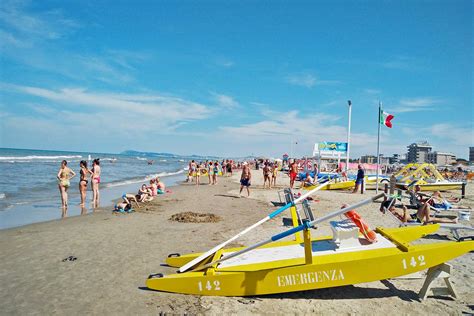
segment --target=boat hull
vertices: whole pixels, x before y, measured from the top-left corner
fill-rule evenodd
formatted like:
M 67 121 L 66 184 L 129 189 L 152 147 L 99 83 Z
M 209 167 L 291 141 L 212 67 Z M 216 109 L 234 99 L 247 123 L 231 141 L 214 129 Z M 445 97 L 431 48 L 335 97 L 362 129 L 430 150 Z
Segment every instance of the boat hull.
M 419 185 L 421 190 L 424 191 L 442 191 L 457 190 L 461 190 L 462 186 L 462 182 L 456 183 L 435 183 L 417 184 Z M 397 183 L 397 187 L 403 189 L 407 189 L 408 183 Z
M 427 229 L 420 228 L 378 229 L 379 233 L 385 235 L 395 246 L 362 251 L 348 251 L 334 254 L 316 255 L 312 257 L 312 263 L 306 263 L 304 257 L 297 258 L 230 266 L 223 265 L 203 271 L 175 274 L 159 277 L 150 277 L 146 283 L 147 287 L 154 290 L 177 293 L 212 296 L 252 296 L 310 290 L 355 284 L 391 278 L 409 274 L 435 266 L 448 261 L 470 251 L 474 251 L 474 241 L 436 243 L 419 245 L 410 245 L 409 241 L 437 229 L 438 225 L 430 225 Z M 280 245 L 271 248 L 284 247 Z
M 331 183 L 320 189 L 323 190 L 346 190 L 354 188 L 355 184 L 355 181 L 351 180 L 349 181 L 345 181 L 341 182 Z M 310 186 L 308 187 L 304 187 L 303 189 L 307 190 L 311 190 L 317 187 L 318 186 Z

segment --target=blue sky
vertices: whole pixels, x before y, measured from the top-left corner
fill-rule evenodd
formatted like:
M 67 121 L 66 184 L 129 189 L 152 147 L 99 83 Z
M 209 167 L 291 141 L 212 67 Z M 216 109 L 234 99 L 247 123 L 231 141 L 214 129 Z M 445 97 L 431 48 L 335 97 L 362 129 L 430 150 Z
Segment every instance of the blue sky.
M 314 143 L 320 141 L 346 141 L 347 99 L 353 102 L 351 153 L 355 156 L 376 153 L 378 100 L 382 101 L 384 110 L 395 115 L 394 129 L 383 128 L 381 150 L 384 154 L 405 153 L 407 144 L 426 139 L 439 151 L 449 151 L 466 158 L 469 146 L 474 146 L 473 120 L 473 10 L 471 1 L 150 1 L 2 1 L 0 5 L 0 147 L 116 152 L 128 149 L 186 154 L 238 155 L 259 154 L 277 156 L 290 151 L 290 144 L 295 141 L 294 151 L 299 155 L 310 154 Z

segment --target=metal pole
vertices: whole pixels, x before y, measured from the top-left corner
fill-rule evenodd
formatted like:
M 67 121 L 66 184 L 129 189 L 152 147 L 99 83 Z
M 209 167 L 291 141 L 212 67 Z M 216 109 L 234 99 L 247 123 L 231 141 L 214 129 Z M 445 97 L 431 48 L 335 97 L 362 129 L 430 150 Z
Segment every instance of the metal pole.
M 351 100 L 348 100 L 348 124 L 347 143 L 346 162 L 346 174 L 348 173 L 349 165 L 350 147 L 350 141 L 351 123 L 351 109 L 352 105 Z
M 376 194 L 378 194 L 379 176 L 379 156 L 380 142 L 381 118 L 381 114 L 382 104 L 379 100 L 378 119 L 378 128 L 377 147 L 377 154 L 376 177 Z

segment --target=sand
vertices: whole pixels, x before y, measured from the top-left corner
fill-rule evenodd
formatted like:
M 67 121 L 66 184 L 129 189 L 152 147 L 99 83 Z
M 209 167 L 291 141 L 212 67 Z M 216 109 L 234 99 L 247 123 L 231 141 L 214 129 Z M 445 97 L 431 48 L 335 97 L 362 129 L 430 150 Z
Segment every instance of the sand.
M 452 280 L 460 297 L 456 300 L 445 297 L 430 297 L 421 303 L 417 294 L 424 280 L 386 280 L 336 288 L 248 298 L 232 297 L 204 297 L 148 291 L 145 287 L 145 280 L 150 273 L 173 273 L 175 269 L 161 266 L 169 253 L 184 253 L 204 251 L 232 236 L 245 227 L 257 221 L 276 208 L 269 202 L 278 200 L 277 191 L 289 183 L 287 175 L 279 175 L 279 189 L 263 190 L 260 172 L 253 172 L 252 193 L 250 198 L 238 198 L 238 178 L 220 178 L 217 185 L 205 185 L 183 184 L 173 188 L 171 194 L 161 196 L 134 213 L 117 215 L 106 209 L 91 214 L 0 231 L 0 310 L 2 315 L 19 314 L 161 314 L 309 314 L 451 314 L 474 313 L 474 256 L 471 252 L 450 262 L 454 268 Z M 371 190 L 364 195 L 335 191 L 322 191 L 315 195 L 313 210 L 319 215 L 329 212 L 344 203 L 355 202 L 374 194 Z M 282 224 L 282 217 L 289 217 L 287 212 L 235 242 L 230 246 L 248 245 L 286 229 Z M 387 216 L 380 215 L 377 204 L 360 208 L 360 213 L 372 227 L 381 226 L 394 227 L 395 223 Z M 211 214 L 212 222 L 181 222 L 170 220 L 175 214 L 188 213 Z M 468 186 L 468 197 L 463 203 L 474 207 L 474 183 Z M 326 224 L 318 228 L 323 236 L 331 233 Z M 62 261 L 70 256 L 77 257 L 75 261 Z

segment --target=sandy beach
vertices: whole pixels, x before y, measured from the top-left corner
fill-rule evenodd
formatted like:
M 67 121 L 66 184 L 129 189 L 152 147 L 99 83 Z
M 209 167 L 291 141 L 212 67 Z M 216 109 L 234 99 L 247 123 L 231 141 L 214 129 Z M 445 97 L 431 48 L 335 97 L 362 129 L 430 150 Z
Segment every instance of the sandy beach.
M 279 174 L 279 189 L 263 190 L 261 172 L 253 171 L 251 198 L 238 198 L 238 174 L 231 178 L 220 177 L 217 185 L 196 185 L 187 183 L 171 188 L 172 193 L 161 196 L 131 214 L 112 214 L 111 209 L 103 209 L 92 214 L 41 223 L 0 231 L 0 282 L 0 309 L 4 315 L 45 314 L 211 314 L 348 314 L 444 314 L 457 315 L 474 313 L 474 254 L 470 253 L 450 262 L 454 268 L 452 279 L 459 296 L 456 300 L 444 297 L 430 297 L 421 303 L 417 295 L 424 280 L 387 280 L 343 287 L 258 297 L 202 297 L 149 291 L 145 286 L 146 277 L 152 273 L 173 273 L 175 269 L 160 265 L 170 253 L 185 253 L 205 251 L 259 220 L 275 209 L 270 202 L 278 200 L 277 190 L 288 185 L 288 176 Z M 322 191 L 315 194 L 312 206 L 316 215 L 325 214 L 345 203 L 355 202 L 373 195 L 375 191 L 368 191 L 363 195 L 337 191 Z M 252 244 L 286 229 L 282 224 L 282 217 L 290 217 L 287 211 L 239 240 L 232 246 Z M 371 204 L 360 209 L 360 213 L 371 226 L 395 227 L 393 220 L 378 211 L 379 204 Z M 174 215 L 182 212 L 211 213 L 219 217 L 220 221 L 212 223 L 185 223 L 169 220 Z M 467 185 L 468 195 L 462 204 L 474 207 L 474 184 Z M 330 235 L 329 225 L 323 224 L 314 234 Z M 62 261 L 69 256 L 77 257 L 76 261 Z M 436 242 L 436 239 L 428 239 L 421 242 Z

